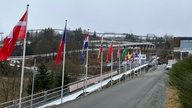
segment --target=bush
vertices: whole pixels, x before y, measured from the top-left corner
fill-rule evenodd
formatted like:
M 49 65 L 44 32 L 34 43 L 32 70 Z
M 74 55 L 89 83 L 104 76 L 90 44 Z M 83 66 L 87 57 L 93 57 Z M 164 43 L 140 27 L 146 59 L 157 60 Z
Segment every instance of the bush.
M 173 67 L 168 74 L 169 76 L 169 81 L 170 85 L 174 87 L 178 90 L 179 94 L 178 93 L 179 97 L 179 100 L 181 104 L 182 108 L 192 108 L 192 56 L 190 56 L 184 59 L 185 60 L 180 61 L 173 65 Z

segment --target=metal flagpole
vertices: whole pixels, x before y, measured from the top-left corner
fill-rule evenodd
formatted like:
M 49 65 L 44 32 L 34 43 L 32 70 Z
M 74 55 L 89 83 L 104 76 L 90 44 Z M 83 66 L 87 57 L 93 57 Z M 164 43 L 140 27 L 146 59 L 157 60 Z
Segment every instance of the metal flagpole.
M 88 76 L 87 73 L 88 73 L 88 46 L 87 45 L 86 64 L 85 67 L 86 67 L 86 77 L 85 77 L 85 95 L 87 90 L 86 89 L 87 89 L 87 77 Z M 88 36 L 88 42 L 89 42 L 89 36 Z M 89 33 L 89 29 L 88 29 L 88 33 Z M 89 34 L 88 35 L 89 35 Z
M 111 86 L 112 84 L 112 78 L 113 66 L 113 52 L 112 50 L 111 57 Z
M 139 61 L 140 59 L 139 63 L 140 61 L 140 67 L 141 65 L 141 61 L 142 63 L 141 58 L 141 49 L 139 55 Z M 141 73 L 141 67 L 140 69 L 140 75 Z
M 131 64 L 132 66 L 131 61 L 131 55 L 129 57 L 129 63 L 130 69 L 128 70 L 131 70 Z M 131 79 L 131 73 L 129 73 L 129 79 Z M 131 54 L 131 50 L 130 49 L 130 54 Z
M 129 59 L 130 69 L 131 71 L 131 65 L 132 65 L 130 60 L 131 56 Z M 131 79 L 131 74 L 129 74 L 129 79 Z
M 133 57 L 131 60 L 132 54 L 132 48 L 131 48 L 130 52 L 131 54 L 129 62 L 130 60 L 130 71 L 133 67 L 132 66 L 132 61 Z M 131 75 L 133 74 L 130 74 L 131 78 L 133 77 Z
M 120 69 L 121 71 L 120 66 L 120 50 L 119 52 L 119 56 L 118 54 L 119 58 L 118 56 L 119 60 L 119 84 L 120 82 Z
M 23 50 L 22 66 L 21 79 L 20 84 L 20 91 L 19 104 L 19 108 L 21 108 L 22 92 L 23 90 L 23 85 L 24 71 L 25 58 L 26 48 L 26 36 L 24 39 Z M 26 23 L 26 29 L 27 29 L 28 15 L 28 10 L 29 4 L 27 4 L 27 10 Z M 27 32 L 26 30 L 26 34 L 27 36 Z
M 100 78 L 101 90 L 102 88 L 102 75 L 103 67 L 102 69 L 103 63 L 103 49 L 101 52 L 101 73 Z
M 63 52 L 63 62 L 62 75 L 62 80 L 61 93 L 61 103 L 63 103 L 63 92 L 64 82 L 64 78 L 65 64 L 65 58 L 66 50 L 65 52 L 66 48 L 66 33 L 67 29 L 66 31 L 67 24 L 67 20 L 65 20 L 65 29 L 64 34 L 65 32 L 64 36 L 65 34 L 65 40 Z
M 134 78 L 136 76 L 135 73 L 136 72 L 135 69 L 135 59 L 134 61 L 135 57 L 135 52 L 133 50 L 133 58 L 131 59 L 133 59 L 134 71 Z
M 146 64 L 146 61 L 147 57 L 145 57 L 144 64 Z M 144 74 L 146 71 L 146 69 L 145 71 L 146 67 L 144 67 Z
M 85 69 L 86 71 L 85 64 L 86 64 L 85 61 L 85 56 L 83 56 L 84 63 L 83 64 L 83 74 L 86 75 Z M 84 76 L 83 83 L 83 88 L 84 86 L 83 90 L 84 95 L 85 93 L 85 78 Z

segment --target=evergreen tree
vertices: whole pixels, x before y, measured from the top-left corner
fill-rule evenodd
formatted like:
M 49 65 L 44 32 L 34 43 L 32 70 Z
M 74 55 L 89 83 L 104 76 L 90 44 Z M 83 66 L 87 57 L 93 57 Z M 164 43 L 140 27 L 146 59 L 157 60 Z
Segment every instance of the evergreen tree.
M 38 73 L 35 78 L 34 85 L 34 93 L 39 91 L 43 91 L 47 90 L 51 88 L 53 83 L 53 73 L 48 71 L 46 66 L 42 64 L 38 67 L 37 71 Z M 31 92 L 32 84 L 33 83 L 29 84 L 27 90 L 28 94 L 32 93 Z

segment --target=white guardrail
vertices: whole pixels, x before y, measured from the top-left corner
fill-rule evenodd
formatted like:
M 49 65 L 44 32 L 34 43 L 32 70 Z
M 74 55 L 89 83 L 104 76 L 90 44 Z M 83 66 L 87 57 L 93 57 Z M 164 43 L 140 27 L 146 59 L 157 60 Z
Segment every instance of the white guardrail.
M 143 69 L 149 65 L 147 64 L 143 64 L 134 68 L 133 67 L 133 66 L 124 65 L 121 69 L 120 75 L 117 69 L 112 72 L 103 73 L 102 78 L 103 79 L 101 83 L 100 80 L 101 76 L 99 75 L 92 77 L 87 80 L 87 89 L 84 89 L 84 80 L 81 80 L 64 86 L 63 93 L 64 93 L 63 102 L 65 102 L 76 99 L 79 96 L 85 93 L 90 93 L 99 89 L 104 86 L 105 86 L 112 81 L 115 81 L 121 78 L 126 75 L 136 74 L 135 73 L 135 71 L 137 71 L 141 69 Z M 22 107 L 26 108 L 35 107 L 43 108 L 43 107 L 61 104 L 61 97 L 60 99 L 61 93 L 61 87 L 57 87 L 59 88 L 56 88 L 42 92 L 34 94 L 32 101 L 31 99 L 32 95 L 28 96 L 22 98 Z M 19 100 L 17 99 L 18 100 L 7 101 L 9 102 L 0 103 L 0 108 L 2 107 L 11 108 L 17 108 Z M 131 67 L 133 68 L 130 68 Z

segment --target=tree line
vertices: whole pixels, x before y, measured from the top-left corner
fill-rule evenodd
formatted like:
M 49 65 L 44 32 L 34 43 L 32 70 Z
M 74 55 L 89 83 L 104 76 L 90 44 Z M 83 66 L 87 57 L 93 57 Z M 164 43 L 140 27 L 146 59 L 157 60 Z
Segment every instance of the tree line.
M 61 86 L 61 75 L 62 67 L 61 62 L 58 66 L 54 64 L 55 57 L 56 55 L 52 57 L 38 57 L 31 59 L 27 59 L 25 65 L 26 66 L 33 66 L 33 62 L 35 58 L 37 61 L 37 73 L 35 77 L 34 93 L 35 93 L 47 90 L 53 88 Z M 43 29 L 39 32 L 29 32 L 28 31 L 27 36 L 26 55 L 43 54 L 57 52 L 61 38 L 62 33 L 60 33 L 51 28 L 46 28 L 48 29 Z M 10 62 L 8 61 L 1 61 L 0 64 L 0 102 L 4 102 L 10 100 L 17 99 L 19 96 L 20 72 L 21 74 L 21 61 L 15 62 L 14 66 L 10 66 Z M 83 40 L 84 40 L 85 36 L 84 31 L 80 28 L 77 29 L 73 31 L 67 31 L 67 37 L 66 41 L 67 49 L 65 50 L 72 50 L 81 49 Z M 72 82 L 77 79 L 74 77 L 69 77 L 69 73 L 74 73 L 78 72 L 80 68 L 79 64 L 81 63 L 76 61 L 79 57 L 75 54 L 67 54 L 66 62 L 65 75 L 65 84 Z M 24 87 L 24 96 L 29 95 L 31 94 L 32 80 L 32 71 L 28 70 L 25 70 Z M 23 52 L 22 45 L 23 47 L 23 45 L 22 41 L 18 41 L 18 43 L 15 47 L 13 51 L 12 56 L 21 56 Z M 94 36 L 91 38 L 95 38 Z
M 33 66 L 34 60 L 36 58 L 38 68 L 37 70 L 38 72 L 35 78 L 34 93 L 40 92 L 46 90 L 57 87 L 61 86 L 61 80 L 62 62 L 58 65 L 54 65 L 55 56 L 50 57 L 38 57 L 31 59 L 26 60 L 25 66 Z M 39 32 L 34 31 L 27 33 L 27 38 L 26 55 L 30 55 L 43 54 L 57 52 L 58 47 L 60 42 L 62 33 L 59 32 L 51 28 L 43 29 Z M 19 89 L 21 68 L 21 61 L 13 65 L 15 66 L 10 66 L 10 63 L 8 61 L 0 62 L 0 101 L 6 101 L 16 99 L 19 97 Z M 83 63 L 79 61 L 79 53 L 74 53 L 70 54 L 66 53 L 65 80 L 65 84 L 67 84 L 74 81 L 78 79 L 78 74 L 83 74 Z M 73 31 L 68 30 L 66 40 L 66 51 L 81 49 L 83 41 L 85 37 L 85 30 L 79 28 Z M 150 42 L 154 42 L 157 47 L 161 49 L 162 48 L 167 50 L 172 48 L 171 39 L 173 38 L 167 37 L 161 37 L 154 40 Z M 28 70 L 25 70 L 24 86 L 25 90 L 24 95 L 30 95 L 31 91 L 32 83 L 32 72 Z M 96 62 L 97 53 L 90 52 L 89 57 L 90 55 L 89 64 L 97 66 L 90 68 L 91 74 L 95 75 L 101 69 L 97 68 L 101 65 Z M 13 51 L 12 56 L 21 56 L 23 51 L 22 47 L 23 44 L 21 40 L 15 47 Z M 124 40 L 127 41 L 138 41 L 138 36 L 131 34 L 127 34 Z M 100 38 L 96 36 L 96 31 L 91 37 L 90 35 L 90 40 L 99 40 Z M 105 67 L 104 70 L 108 71 L 108 67 Z M 165 55 L 170 52 L 165 52 L 164 55 Z M 90 47 L 95 45 L 90 44 Z M 16 66 L 20 64 L 20 67 Z M 139 40 L 140 42 L 143 40 Z

